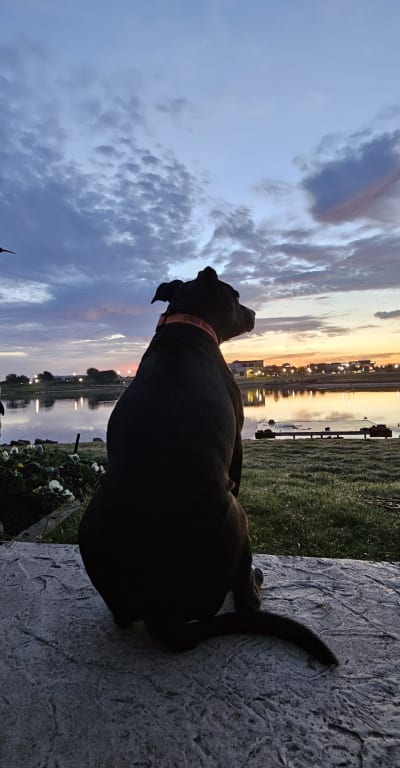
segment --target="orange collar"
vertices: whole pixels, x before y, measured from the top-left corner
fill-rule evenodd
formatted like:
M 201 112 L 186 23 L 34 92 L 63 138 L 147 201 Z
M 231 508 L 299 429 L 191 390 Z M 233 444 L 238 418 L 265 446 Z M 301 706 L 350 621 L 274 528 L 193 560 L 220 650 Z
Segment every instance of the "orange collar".
M 179 313 L 170 315 L 164 314 L 161 315 L 156 328 L 172 323 L 183 323 L 192 325 L 203 330 L 211 336 L 218 345 L 219 343 L 218 338 L 213 328 L 207 323 L 200 318 L 189 314 Z

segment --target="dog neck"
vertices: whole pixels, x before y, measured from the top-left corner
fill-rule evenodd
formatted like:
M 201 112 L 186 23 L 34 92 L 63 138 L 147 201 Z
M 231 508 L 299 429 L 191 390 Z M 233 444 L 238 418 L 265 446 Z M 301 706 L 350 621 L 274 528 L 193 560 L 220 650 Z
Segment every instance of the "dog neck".
M 157 325 L 157 329 L 165 325 L 173 323 L 180 323 L 192 325 L 208 333 L 218 345 L 219 341 L 217 335 L 211 325 L 210 325 L 200 318 L 190 314 L 182 313 L 170 314 L 172 315 L 164 314 L 161 315 Z

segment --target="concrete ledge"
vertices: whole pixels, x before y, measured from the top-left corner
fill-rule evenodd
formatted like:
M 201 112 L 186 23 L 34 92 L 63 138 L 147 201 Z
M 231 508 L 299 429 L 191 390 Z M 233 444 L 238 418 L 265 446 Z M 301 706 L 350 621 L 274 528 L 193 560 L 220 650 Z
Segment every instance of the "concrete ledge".
M 0 765 L 9 768 L 189 768 L 280 768 L 342 767 L 393 768 L 400 765 L 400 564 L 302 558 L 254 557 L 265 574 L 264 605 L 307 622 L 329 642 L 341 661 L 339 669 L 326 669 L 310 661 L 302 652 L 278 640 L 247 637 L 212 639 L 190 653 L 176 656 L 165 652 L 153 643 L 141 626 L 124 632 L 114 626 L 109 613 L 87 579 L 76 546 L 14 543 L 0 547 L 0 653 L 1 687 Z

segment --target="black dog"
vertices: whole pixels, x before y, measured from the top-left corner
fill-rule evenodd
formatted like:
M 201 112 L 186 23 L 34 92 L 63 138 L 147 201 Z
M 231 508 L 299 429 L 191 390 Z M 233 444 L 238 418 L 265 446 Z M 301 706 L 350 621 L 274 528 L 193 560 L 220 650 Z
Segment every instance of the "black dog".
M 240 304 L 238 292 L 218 279 L 214 269 L 207 267 L 191 282 L 177 280 L 159 285 L 153 300 L 170 301 L 167 312 L 162 315 L 154 337 L 141 362 L 135 378 L 118 401 L 109 420 L 107 436 L 108 468 L 85 513 L 79 531 L 80 551 L 89 576 L 113 614 L 117 624 L 124 627 L 143 619 L 151 633 L 175 651 L 194 647 L 202 638 L 220 634 L 251 633 L 276 636 L 292 641 L 326 664 L 338 663 L 334 655 L 313 632 L 293 620 L 260 610 L 262 573 L 253 567 L 246 514 L 237 500 L 242 466 L 241 430 L 243 422 L 242 396 L 219 350 L 219 343 L 253 329 L 256 313 Z M 217 615 L 229 590 L 233 591 L 236 612 Z

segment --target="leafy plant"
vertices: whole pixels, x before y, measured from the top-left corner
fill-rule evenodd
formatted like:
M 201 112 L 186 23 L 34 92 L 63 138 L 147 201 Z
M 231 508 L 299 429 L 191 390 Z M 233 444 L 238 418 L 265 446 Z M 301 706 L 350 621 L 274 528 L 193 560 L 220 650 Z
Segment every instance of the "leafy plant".
M 0 449 L 0 492 L 1 496 L 0 519 L 0 538 L 10 538 L 60 506 L 73 499 L 82 500 L 92 491 L 101 475 L 105 471 L 100 459 L 96 461 L 90 455 L 86 457 L 64 451 L 59 448 L 38 446 L 22 448 Z

